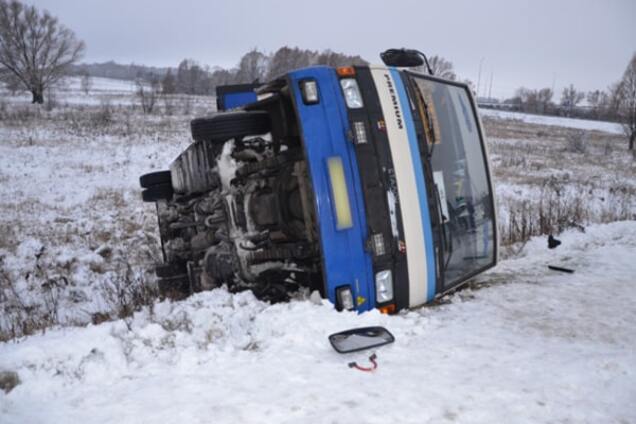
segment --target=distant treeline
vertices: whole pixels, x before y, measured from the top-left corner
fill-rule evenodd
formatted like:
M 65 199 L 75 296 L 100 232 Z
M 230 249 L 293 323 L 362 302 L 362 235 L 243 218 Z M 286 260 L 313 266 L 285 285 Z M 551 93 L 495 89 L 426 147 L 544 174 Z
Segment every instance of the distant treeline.
M 133 81 L 138 78 L 146 78 L 152 76 L 156 78 L 163 78 L 167 73 L 169 68 L 152 67 L 143 65 L 131 64 L 126 65 L 117 63 L 112 61 L 101 63 L 71 65 L 69 73 L 73 75 L 87 75 L 93 77 L 98 77 L 114 79 L 129 80 Z
M 572 85 L 564 88 L 559 99 L 555 99 L 554 93 L 551 88 L 533 89 L 522 88 L 517 89 L 514 96 L 501 102 L 492 98 L 478 98 L 479 107 L 508 110 L 536 114 L 583 118 L 596 120 L 621 121 L 621 106 L 623 94 L 622 85 L 618 82 L 611 85 L 607 91 L 597 90 L 587 92 L 579 91 Z M 582 104 L 585 99 L 586 103 Z
M 101 77 L 128 80 L 143 80 L 153 83 L 160 83 L 164 94 L 181 93 L 185 94 L 206 95 L 213 94 L 217 85 L 248 83 L 256 81 L 267 81 L 294 69 L 320 64 L 331 66 L 359 65 L 368 63 L 358 55 L 353 56 L 335 52 L 330 50 L 316 51 L 285 46 L 270 54 L 254 49 L 243 55 L 236 67 L 228 69 L 217 67 L 213 68 L 199 63 L 191 59 L 183 59 L 176 68 L 165 68 L 151 67 L 134 64 L 126 65 L 118 64 L 112 61 L 98 64 L 83 64 L 73 66 L 71 72 L 76 75 L 87 75 L 93 77 Z

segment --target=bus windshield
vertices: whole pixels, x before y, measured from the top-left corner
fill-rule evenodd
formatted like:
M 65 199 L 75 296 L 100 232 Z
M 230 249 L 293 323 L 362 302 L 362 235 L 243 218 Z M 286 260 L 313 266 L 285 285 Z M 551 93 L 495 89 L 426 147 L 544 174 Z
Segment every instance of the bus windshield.
M 418 110 L 424 129 L 436 192 L 438 208 L 441 213 L 440 250 L 442 257 L 443 290 L 449 289 L 495 263 L 495 228 L 494 205 L 484 143 L 477 121 L 475 107 L 465 86 L 409 73 L 415 93 L 414 106 Z

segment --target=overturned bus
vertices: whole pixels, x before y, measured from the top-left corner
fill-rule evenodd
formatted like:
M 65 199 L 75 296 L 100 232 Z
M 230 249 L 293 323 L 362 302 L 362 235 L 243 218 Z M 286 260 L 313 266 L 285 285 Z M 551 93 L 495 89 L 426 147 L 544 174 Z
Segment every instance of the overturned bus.
M 494 194 L 484 136 L 474 99 L 468 85 L 412 70 L 427 59 L 417 51 L 396 49 L 383 53 L 384 66 L 325 67 L 317 66 L 295 70 L 267 83 L 248 87 L 247 102 L 190 123 L 194 142 L 172 162 L 169 169 L 140 176 L 143 201 L 156 202 L 163 259 L 156 269 L 161 294 L 176 297 L 225 285 L 231 290 L 251 289 L 259 298 L 281 301 L 300 288 L 317 290 L 339 309 L 364 311 L 376 308 L 388 313 L 423 305 L 495 265 L 497 256 L 497 235 Z M 219 96 L 233 92 L 227 88 Z

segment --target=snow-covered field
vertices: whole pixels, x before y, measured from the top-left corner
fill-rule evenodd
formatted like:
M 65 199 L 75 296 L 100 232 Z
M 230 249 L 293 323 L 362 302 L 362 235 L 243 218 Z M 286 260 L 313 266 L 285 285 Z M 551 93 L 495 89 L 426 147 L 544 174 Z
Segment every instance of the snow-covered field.
M 58 103 L 62 103 L 72 105 L 98 105 L 102 102 L 108 102 L 112 104 L 125 105 L 130 105 L 134 101 L 135 83 L 132 81 L 127 81 L 114 79 L 91 77 L 85 91 L 83 90 L 80 77 L 67 77 L 58 82 L 54 88 L 46 93 L 47 102 Z M 25 105 L 30 103 L 31 99 L 30 93 L 22 92 L 11 96 L 7 93 L 1 93 L 11 98 L 11 103 L 15 105 L 20 104 Z
M 132 81 L 95 77 L 91 77 L 87 86 L 82 88 L 82 77 L 66 77 L 58 82 L 53 88 L 45 93 L 45 105 L 46 109 L 74 106 L 100 106 L 104 105 L 134 107 L 138 102 L 135 94 L 138 89 L 136 83 Z M 158 106 L 164 108 L 177 102 L 181 108 L 186 109 L 186 115 L 194 108 L 203 106 L 201 97 L 181 95 L 171 95 L 163 97 Z M 31 95 L 26 92 L 19 92 L 12 95 L 0 86 L 0 104 L 5 98 L 12 106 L 22 106 L 29 105 L 32 99 Z
M 636 421 L 636 330 L 635 287 L 636 222 L 589 226 L 584 234 L 573 230 L 562 236 L 563 245 L 556 252 L 548 251 L 544 239 L 533 239 L 518 257 L 506 261 L 482 279 L 488 287 L 458 292 L 445 304 L 396 315 L 337 313 L 330 304 L 302 300 L 273 306 L 258 301 L 249 293 L 232 295 L 222 289 L 197 295 L 181 303 L 162 302 L 127 319 L 84 328 L 61 328 L 0 347 L 0 367 L 16 370 L 24 382 L 7 395 L 0 394 L 0 415 L 3 423 L 164 423 L 251 422 L 304 423 L 387 422 L 423 423 L 452 422 L 481 423 L 515 422 L 629 423 Z M 332 350 L 326 338 L 330 333 L 356 326 L 384 325 L 396 336 L 395 344 L 376 349 L 379 367 L 371 374 L 348 368 L 347 362 L 367 363 L 368 353 L 341 355 Z M 562 274 L 547 270 L 546 263 L 574 267 L 576 274 Z
M 465 289 L 432 306 L 393 316 L 341 313 L 304 293 L 289 304 L 270 305 L 254 299 L 250 293 L 231 294 L 221 288 L 177 303 L 157 303 L 152 268 L 158 256 L 155 210 L 139 198 L 138 175 L 163 168 L 189 143 L 189 119 L 214 109 L 212 97 L 174 98 L 151 115 L 142 114 L 132 93 L 118 81 L 95 82 L 93 95 L 81 93 L 77 82 L 70 81 L 57 94 L 58 105 L 49 112 L 28 105 L 28 96 L 0 96 L 0 314 L 0 344 L 0 369 L 18 371 L 22 383 L 7 395 L 0 389 L 0 423 L 168 422 L 382 422 L 591 422 L 636 423 L 636 307 L 636 163 L 621 137 L 599 124 L 581 137 L 574 120 L 534 123 L 525 118 L 510 120 L 487 114 L 484 118 L 496 180 L 501 234 L 507 243 L 501 264 Z M 325 336 L 340 329 L 373 324 L 385 325 L 396 337 L 395 344 L 378 349 L 379 369 L 367 374 L 346 367 L 349 361 L 365 362 L 368 353 L 341 356 L 332 351 Z M 545 236 L 529 236 L 560 231 L 563 246 L 547 251 Z M 561 274 L 547 269 L 547 263 L 574 268 L 575 274 Z
M 600 121 L 581 119 L 559 117 L 529 114 L 518 112 L 489 109 L 487 108 L 481 108 L 480 113 L 484 116 L 492 117 L 502 119 L 506 119 L 519 120 L 523 122 L 544 125 L 571 128 L 585 130 L 595 130 L 615 134 L 623 134 L 623 130 L 621 125 L 616 123 Z

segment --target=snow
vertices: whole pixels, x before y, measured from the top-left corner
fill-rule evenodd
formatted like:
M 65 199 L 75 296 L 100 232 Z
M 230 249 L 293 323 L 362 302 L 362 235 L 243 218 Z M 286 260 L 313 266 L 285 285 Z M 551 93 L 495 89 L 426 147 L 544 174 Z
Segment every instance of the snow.
M 111 93 L 115 92 L 133 94 L 136 90 L 135 81 L 96 77 L 90 77 L 89 82 L 90 91 L 104 92 Z M 81 91 L 81 77 L 66 77 L 63 85 L 64 91 Z
M 622 135 L 624 133 L 621 125 L 617 123 L 573 118 L 529 114 L 518 112 L 506 111 L 484 108 L 480 108 L 479 112 L 483 116 L 501 119 L 509 119 L 520 120 L 527 123 L 570 128 L 585 130 L 595 130 L 609 133 Z
M 53 103 L 53 105 L 96 106 L 107 104 L 111 106 L 126 106 L 133 107 L 138 101 L 136 95 L 138 88 L 136 81 L 94 77 L 90 77 L 87 93 L 82 89 L 81 76 L 64 77 L 48 90 L 45 94 L 45 103 Z M 13 94 L 10 93 L 0 84 L 0 100 L 9 100 L 12 104 L 29 105 L 32 99 L 30 93 L 24 91 Z M 189 98 L 191 103 L 197 103 L 202 96 L 170 95 L 162 98 L 158 103 L 164 103 L 167 98 L 169 102 L 177 103 L 184 98 Z M 148 83 L 142 83 L 148 88 Z
M 217 422 L 370 422 L 459 422 L 482 423 L 505 422 L 633 422 L 636 418 L 636 363 L 635 290 L 636 222 L 620 222 L 589 227 L 584 234 L 575 230 L 562 234 L 562 247 L 549 252 L 544 236 L 530 241 L 519 256 L 505 261 L 481 278 L 482 288 L 462 291 L 449 298 L 447 303 L 388 317 L 375 311 L 363 314 L 336 312 L 326 300 L 319 304 L 303 299 L 273 306 L 256 300 L 250 293 L 231 294 L 223 289 L 199 294 L 179 303 L 161 302 L 129 319 L 81 328 L 58 328 L 43 334 L 0 345 L 0 369 L 17 370 L 23 383 L 8 394 L 0 394 L 0 421 L 4 423 Z M 340 355 L 330 348 L 327 335 L 348 328 L 369 325 L 384 325 L 396 336 L 396 343 L 377 349 L 379 368 L 371 374 L 348 368 L 347 362 L 367 363 L 368 352 Z M 575 268 L 573 275 L 548 271 L 547 263 Z
M 55 115 L 48 119 L 34 119 L 24 123 L 20 127 L 0 126 L 0 194 L 3 200 L 0 204 L 0 308 L 0 334 L 4 333 L 17 315 L 16 309 L 9 306 L 10 314 L 5 307 L 9 304 L 25 304 L 33 318 L 48 315 L 44 299 L 53 298 L 56 309 L 53 315 L 59 323 L 87 323 L 95 313 L 112 313 L 115 297 L 109 295 L 120 281 L 129 280 L 127 266 L 131 265 L 134 278 L 154 282 L 154 262 L 158 260 L 155 207 L 140 201 L 139 175 L 164 168 L 189 144 L 188 116 L 140 118 L 139 114 L 115 109 L 112 124 L 96 126 L 90 117 L 94 111 L 66 111 L 76 123 Z M 15 292 L 6 288 L 1 279 L 5 276 L 14 282 Z M 54 281 L 51 291 L 42 289 L 48 286 Z M 13 300 L 7 301 L 5 289 Z M 109 256 L 107 262 L 100 254 Z

